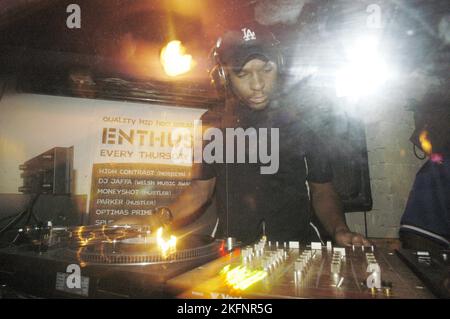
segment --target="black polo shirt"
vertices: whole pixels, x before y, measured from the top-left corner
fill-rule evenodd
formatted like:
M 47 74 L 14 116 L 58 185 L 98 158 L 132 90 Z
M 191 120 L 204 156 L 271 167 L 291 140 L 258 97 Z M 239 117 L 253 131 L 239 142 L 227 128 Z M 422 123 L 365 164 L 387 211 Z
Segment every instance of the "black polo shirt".
M 332 178 L 332 172 L 327 153 L 321 141 L 309 126 L 306 120 L 292 108 L 284 106 L 282 102 L 277 101 L 270 104 L 265 110 L 255 111 L 242 104 L 238 106 L 234 126 L 246 129 L 251 127 L 255 128 L 259 138 L 259 128 L 266 128 L 269 133 L 268 141 L 271 141 L 270 128 L 279 128 L 279 170 L 274 174 L 261 175 L 260 166 L 269 166 L 260 162 L 258 156 L 258 163 L 248 163 L 248 152 L 257 151 L 249 148 L 248 138 L 246 142 L 246 163 L 214 163 L 210 164 L 202 163 L 194 179 L 205 180 L 216 177 L 216 191 L 219 222 L 218 231 L 216 237 L 234 237 L 245 243 L 252 243 L 262 235 L 262 222 L 265 221 L 265 230 L 269 240 L 278 241 L 287 241 L 294 240 L 305 242 L 311 240 L 311 228 L 309 224 L 311 219 L 310 206 L 307 182 L 321 183 L 330 182 Z M 202 117 L 203 125 L 208 125 L 208 113 Z M 225 128 L 221 128 L 224 140 L 224 144 L 232 142 L 226 140 Z M 224 148 L 224 161 L 227 156 Z M 271 147 L 269 143 L 268 149 L 270 154 Z

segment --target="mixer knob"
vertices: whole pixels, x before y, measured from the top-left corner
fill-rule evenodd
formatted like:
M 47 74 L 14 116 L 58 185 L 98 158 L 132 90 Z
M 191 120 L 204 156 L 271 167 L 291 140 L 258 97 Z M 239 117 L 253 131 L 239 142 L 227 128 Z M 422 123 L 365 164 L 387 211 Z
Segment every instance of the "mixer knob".
M 264 270 L 269 271 L 270 271 L 271 266 L 270 259 L 268 257 L 264 257 L 262 263 Z
M 276 255 L 274 252 L 270 257 L 270 262 L 272 266 L 275 266 L 277 262 Z
M 305 256 L 306 261 L 306 263 L 307 261 L 308 263 L 311 258 L 312 254 L 310 250 L 306 251 L 303 252 L 303 254 L 304 258 Z
M 280 264 L 283 260 L 284 258 L 284 253 L 281 249 L 281 252 L 280 249 L 277 253 L 277 260 Z
M 306 265 L 308 264 L 309 260 L 308 255 L 306 254 L 301 256 L 303 257 L 303 258 Z
M 303 254 L 299 256 L 298 259 L 300 259 L 306 262 L 306 256 Z
M 336 274 L 338 274 L 340 271 L 340 264 L 339 262 L 335 262 L 333 261 L 331 265 L 331 273 Z
M 295 261 L 294 265 L 294 269 L 296 272 L 300 272 L 304 270 L 303 269 L 304 266 L 302 261 L 297 261 L 299 260 Z
M 295 261 L 298 262 L 301 266 L 302 270 L 306 265 L 306 263 L 305 259 L 300 257 L 301 258 L 299 258 Z
M 346 252 L 345 248 L 341 247 L 335 247 L 333 252 L 339 253 L 340 255 L 344 257 L 346 256 Z
M 288 244 L 289 248 L 292 249 L 299 249 L 299 242 L 294 241 L 290 241 Z
M 245 263 L 250 262 L 252 260 L 253 256 L 253 251 L 252 247 L 246 246 L 242 251 L 242 257 Z

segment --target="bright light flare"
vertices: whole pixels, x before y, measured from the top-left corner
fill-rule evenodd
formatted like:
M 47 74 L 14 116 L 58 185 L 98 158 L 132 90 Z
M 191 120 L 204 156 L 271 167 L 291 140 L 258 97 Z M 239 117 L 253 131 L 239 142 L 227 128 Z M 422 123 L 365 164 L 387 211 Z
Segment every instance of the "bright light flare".
M 161 252 L 162 256 L 165 258 L 169 256 L 172 253 L 176 251 L 176 244 L 177 240 L 176 236 L 171 235 L 169 239 L 165 240 L 163 237 L 163 228 L 161 227 L 157 230 L 156 234 L 156 238 L 158 247 Z
M 225 278 L 227 284 L 237 290 L 244 290 L 257 282 L 262 280 L 267 276 L 267 272 L 262 270 L 251 270 L 245 266 L 238 266 L 232 269 L 229 264 L 222 269 L 221 273 Z
M 386 82 L 390 76 L 390 70 L 380 56 L 379 51 L 379 44 L 377 38 L 373 37 L 369 37 L 360 39 L 353 44 L 346 53 L 347 60 L 347 64 L 336 72 L 336 93 L 338 97 L 344 97 L 357 98 L 361 96 L 373 94 L 376 90 Z
M 181 41 L 175 40 L 168 43 L 162 50 L 160 56 L 160 60 L 165 72 L 169 76 L 174 77 L 179 75 L 184 74 L 191 70 L 193 62 L 192 55 L 186 54 L 186 50 Z
M 419 141 L 421 145 L 422 149 L 425 153 L 429 155 L 432 154 L 432 146 L 431 142 L 428 137 L 428 132 L 425 130 L 421 132 L 419 136 Z

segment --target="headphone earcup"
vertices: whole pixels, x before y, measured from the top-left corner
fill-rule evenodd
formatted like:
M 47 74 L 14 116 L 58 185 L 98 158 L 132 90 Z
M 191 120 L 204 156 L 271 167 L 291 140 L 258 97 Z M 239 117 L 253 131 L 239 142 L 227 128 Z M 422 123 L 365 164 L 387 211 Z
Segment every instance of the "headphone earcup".
M 221 65 L 218 64 L 214 66 L 210 72 L 211 83 L 217 91 L 220 97 L 221 96 L 225 96 L 227 88 L 228 80 L 225 71 Z

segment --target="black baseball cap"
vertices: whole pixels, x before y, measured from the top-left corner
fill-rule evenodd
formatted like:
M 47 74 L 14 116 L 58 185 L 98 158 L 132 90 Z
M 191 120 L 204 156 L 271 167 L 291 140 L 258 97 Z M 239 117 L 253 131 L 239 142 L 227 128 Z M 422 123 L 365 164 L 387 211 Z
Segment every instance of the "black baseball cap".
M 252 25 L 246 26 L 244 25 L 240 27 L 226 32 L 222 37 L 217 40 L 216 47 L 216 51 L 219 55 L 220 63 L 231 66 L 235 72 L 239 72 L 248 61 L 254 58 L 258 58 L 264 61 L 277 61 L 278 49 L 278 45 L 279 43 L 271 32 L 266 27 Z

